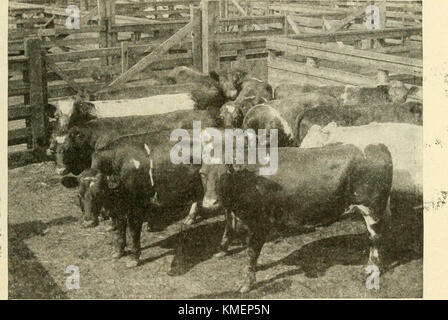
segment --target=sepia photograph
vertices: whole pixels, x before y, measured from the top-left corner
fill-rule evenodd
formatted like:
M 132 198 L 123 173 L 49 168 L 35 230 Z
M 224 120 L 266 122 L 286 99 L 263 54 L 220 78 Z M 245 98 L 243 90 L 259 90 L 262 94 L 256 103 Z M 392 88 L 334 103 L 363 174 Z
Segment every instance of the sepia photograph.
M 423 175 L 424 153 L 444 144 L 437 136 L 425 145 L 423 129 L 432 124 L 423 113 L 423 82 L 430 81 L 423 72 L 424 19 L 423 0 L 8 0 L 7 8 L 7 79 L 7 152 L 2 199 L 4 221 L 0 233 L 6 239 L 0 253 L 7 261 L 7 270 L 1 270 L 9 299 L 381 299 L 424 299 L 424 264 L 427 258 L 427 210 L 436 210 L 448 201 L 448 191 L 436 190 L 430 201 Z M 438 78 L 441 69 L 424 67 Z M 261 305 L 256 311 L 269 314 L 269 306 Z M 187 305 L 179 314 L 190 314 Z

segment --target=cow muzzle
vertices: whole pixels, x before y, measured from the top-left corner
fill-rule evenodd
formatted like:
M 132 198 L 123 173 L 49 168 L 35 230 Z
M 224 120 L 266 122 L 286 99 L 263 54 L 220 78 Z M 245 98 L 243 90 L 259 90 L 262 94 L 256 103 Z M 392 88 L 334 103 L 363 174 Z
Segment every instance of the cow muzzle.
M 207 210 L 215 210 L 219 208 L 219 202 L 215 199 L 205 197 L 203 200 L 202 204 L 202 208 L 206 209 Z

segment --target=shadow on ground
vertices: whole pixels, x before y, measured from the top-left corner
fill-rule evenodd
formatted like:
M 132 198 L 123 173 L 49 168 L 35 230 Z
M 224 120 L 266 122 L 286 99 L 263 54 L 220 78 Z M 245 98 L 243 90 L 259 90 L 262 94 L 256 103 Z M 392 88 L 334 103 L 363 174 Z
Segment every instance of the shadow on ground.
M 10 299 L 63 299 L 67 298 L 66 294 L 56 283 L 27 246 L 24 241 L 34 236 L 43 236 L 49 227 L 73 222 L 77 220 L 75 217 L 64 217 L 52 220 L 48 223 L 44 223 L 40 221 L 35 221 L 18 224 L 10 224 L 8 230 L 8 237 L 9 241 L 8 248 L 9 296 Z

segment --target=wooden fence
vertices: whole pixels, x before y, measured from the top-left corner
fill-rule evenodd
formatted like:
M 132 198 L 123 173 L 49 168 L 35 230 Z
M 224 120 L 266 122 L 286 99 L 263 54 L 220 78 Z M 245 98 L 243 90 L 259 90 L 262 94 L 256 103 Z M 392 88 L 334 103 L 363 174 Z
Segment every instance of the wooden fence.
M 422 33 L 421 28 L 415 27 L 400 28 L 383 30 L 341 31 L 336 32 L 271 38 L 267 39 L 267 49 L 269 50 L 268 69 L 269 80 L 274 87 L 283 82 L 290 82 L 302 84 L 323 85 L 341 85 L 374 86 L 380 83 L 384 84 L 392 80 L 402 81 L 408 86 L 422 86 L 422 68 L 423 64 L 421 59 L 410 58 L 388 54 L 372 50 L 363 50 L 356 46 L 349 45 L 357 42 L 369 40 L 379 40 L 391 37 L 408 37 Z
M 81 93 L 90 95 L 92 99 L 125 98 L 132 92 L 132 97 L 189 91 L 190 85 L 157 85 L 153 78 L 155 72 L 169 70 L 176 66 L 190 66 L 202 72 L 218 69 L 223 63 L 236 60 L 267 59 L 269 50 L 268 69 L 269 80 L 274 86 L 280 81 L 303 82 L 319 84 L 344 84 L 371 85 L 377 82 L 377 77 L 394 79 L 404 74 L 414 78 L 415 85 L 421 83 L 421 60 L 391 56 L 389 53 L 409 50 L 409 38 L 421 35 L 421 27 L 398 28 L 379 30 L 350 30 L 340 31 L 353 17 L 336 19 L 317 31 L 307 33 L 288 15 L 281 15 L 270 8 L 261 14 L 254 16 L 245 15 L 249 11 L 235 1 L 225 0 L 211 0 L 190 8 L 189 19 L 160 21 L 129 21 L 119 24 L 115 6 L 109 7 L 101 0 L 97 25 L 82 25 L 80 29 L 71 30 L 57 26 L 50 28 L 40 28 L 31 32 L 24 30 L 10 31 L 9 50 L 19 55 L 9 55 L 9 95 L 8 117 L 10 121 L 26 119 L 26 128 L 9 130 L 8 145 L 27 143 L 30 152 L 39 154 L 47 143 L 48 123 L 44 109 L 48 101 Z M 402 39 L 404 44 L 392 47 L 381 45 L 381 40 L 389 38 Z M 369 74 L 363 75 L 353 70 L 353 66 L 376 69 Z M 322 24 L 322 17 L 311 16 L 307 23 Z M 238 16 L 229 15 L 229 1 L 239 12 Z M 341 60 L 353 65 L 351 71 L 344 70 Z M 47 50 L 55 46 L 65 51 L 56 53 Z M 264 5 L 273 5 L 269 0 Z M 330 29 L 325 33 L 322 29 Z

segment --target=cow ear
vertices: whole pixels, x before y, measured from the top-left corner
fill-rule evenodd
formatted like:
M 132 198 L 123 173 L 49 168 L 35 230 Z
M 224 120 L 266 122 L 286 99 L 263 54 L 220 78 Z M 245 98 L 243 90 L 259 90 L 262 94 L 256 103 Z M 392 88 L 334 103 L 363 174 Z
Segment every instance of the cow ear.
M 215 71 L 210 71 L 209 74 L 210 78 L 218 82 L 219 82 L 219 74 Z

